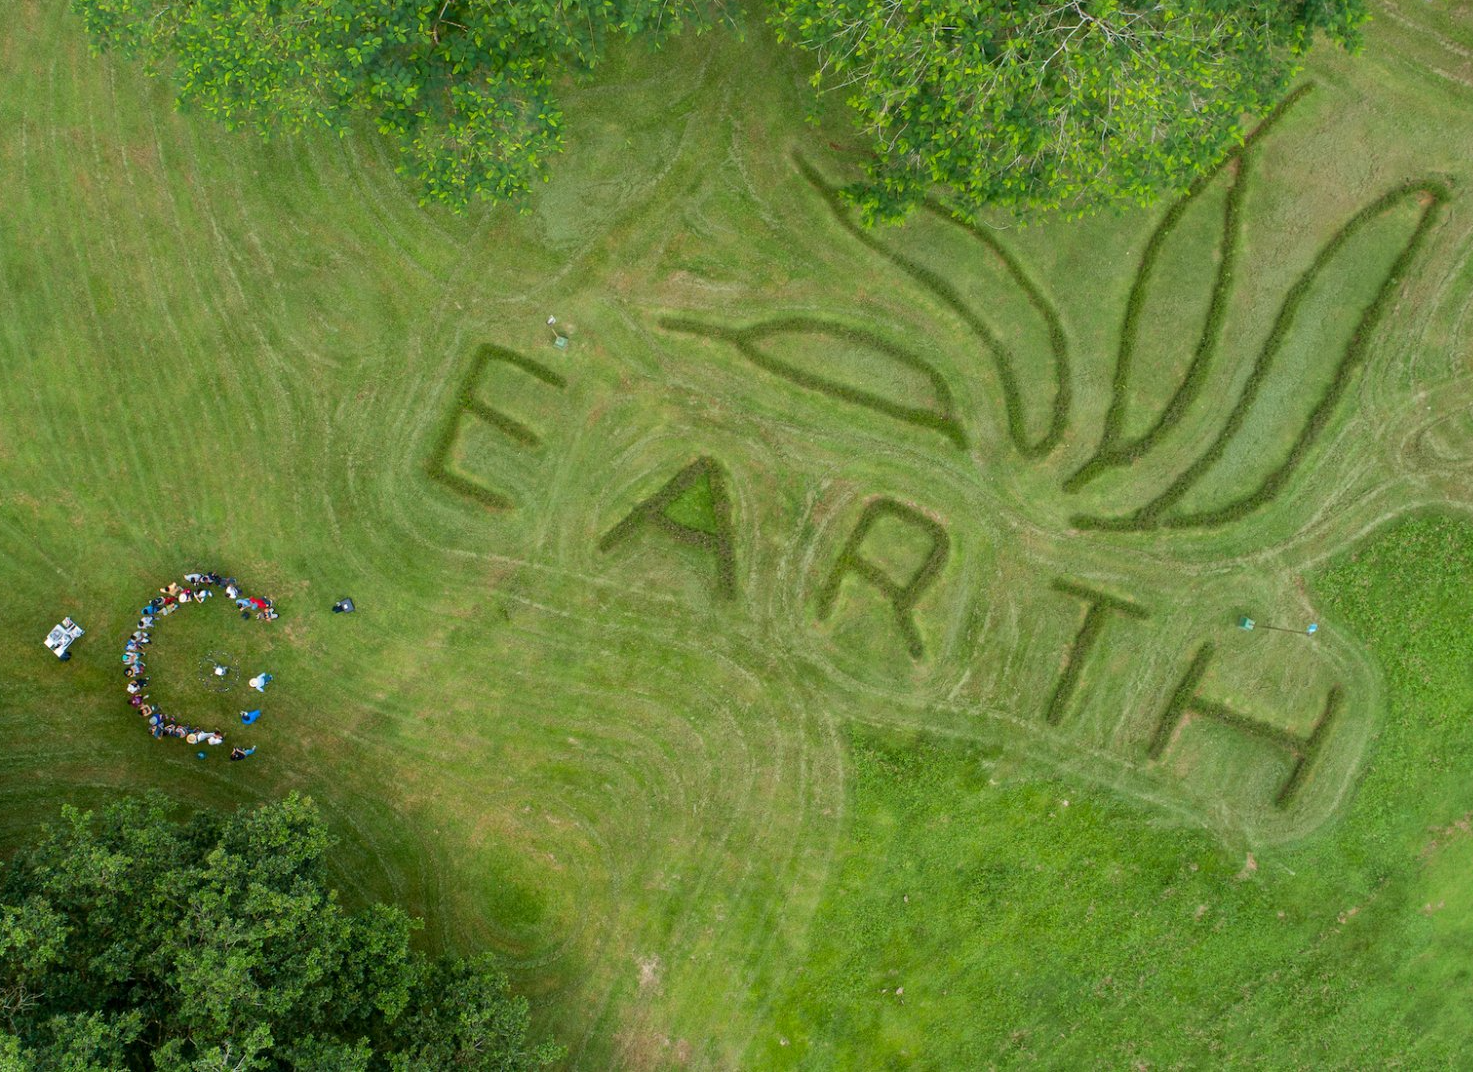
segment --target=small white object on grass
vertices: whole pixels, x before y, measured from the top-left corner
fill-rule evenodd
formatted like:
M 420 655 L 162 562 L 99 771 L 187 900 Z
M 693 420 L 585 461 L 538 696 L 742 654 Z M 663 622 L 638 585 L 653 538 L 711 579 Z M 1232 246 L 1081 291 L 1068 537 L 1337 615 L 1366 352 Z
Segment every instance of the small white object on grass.
M 62 661 L 70 658 L 69 648 L 74 641 L 82 636 L 85 631 L 68 616 L 63 618 L 62 622 L 51 629 L 43 643 L 49 649 Z

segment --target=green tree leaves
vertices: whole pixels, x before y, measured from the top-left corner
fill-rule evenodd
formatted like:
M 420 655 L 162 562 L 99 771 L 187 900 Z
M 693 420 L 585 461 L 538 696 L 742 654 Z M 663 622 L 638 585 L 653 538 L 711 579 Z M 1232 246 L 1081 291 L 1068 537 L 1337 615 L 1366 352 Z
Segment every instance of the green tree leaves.
M 95 816 L 68 809 L 59 825 L 0 872 L 0 1069 L 156 1069 L 162 1072 L 296 1068 L 355 1070 L 447 1068 L 518 1070 L 538 1068 L 557 1057 L 556 1048 L 527 1046 L 527 1001 L 510 995 L 506 978 L 491 961 L 432 960 L 409 949 L 416 921 L 384 904 L 349 914 L 326 883 L 327 830 L 311 801 L 293 796 L 280 803 L 222 818 L 203 815 L 175 823 L 157 799 L 123 801 Z
M 1241 140 L 1241 114 L 1264 111 L 1281 95 L 1294 70 L 1293 60 L 1319 33 L 1355 48 L 1366 0 L 774 0 L 768 17 L 781 38 L 816 53 L 815 86 L 844 90 L 874 148 L 865 180 L 848 191 L 869 220 L 900 216 L 938 185 L 965 217 L 989 204 L 1027 214 L 1060 207 L 1073 212 L 1181 191 Z M 633 35 L 654 44 L 687 26 L 703 28 L 726 16 L 725 0 L 73 0 L 98 50 L 114 49 L 174 76 L 180 103 L 264 136 L 316 126 L 347 133 L 354 116 L 365 116 L 398 146 L 401 172 L 431 201 L 462 209 L 474 200 L 505 201 L 525 192 L 563 142 L 552 82 L 563 73 L 592 71 L 613 39 Z
M 417 184 L 423 199 L 462 209 L 474 200 L 505 201 L 527 190 L 549 154 L 561 148 L 561 114 L 550 92 L 551 80 L 566 71 L 594 69 L 612 39 L 635 33 L 654 44 L 687 25 L 708 26 L 721 10 L 720 0 L 73 0 L 97 48 L 141 59 L 150 70 L 172 73 L 181 105 L 197 108 L 232 127 L 251 129 L 264 136 L 316 126 L 346 133 L 354 116 L 365 116 L 398 145 L 401 171 Z
M 1363 0 L 1312 0 L 1304 5 L 1262 0 L 777 0 L 771 19 L 781 38 L 816 53 L 815 86 L 845 91 L 874 150 L 864 181 L 847 190 L 869 220 L 902 216 L 938 184 L 964 217 L 993 204 L 1025 215 L 1058 208 L 1077 213 L 1111 203 L 1148 201 L 1163 192 L 1180 191 L 1240 141 L 1242 113 L 1264 111 L 1281 95 L 1294 71 L 1293 56 L 1307 48 L 1317 30 L 1352 48 L 1365 15 Z
M 528 1015 L 526 999 L 510 997 L 506 980 L 488 959 L 484 958 L 471 961 L 439 962 L 423 974 L 414 990 L 407 1013 L 396 1022 L 395 1043 L 388 1065 L 393 1072 L 434 1072 L 456 1068 L 480 1068 L 511 1072 L 532 1065 L 516 1063 L 502 1055 L 516 1055 L 521 1062 L 551 1063 L 560 1057 L 555 1049 L 547 1044 L 527 1055 L 519 1051 Z

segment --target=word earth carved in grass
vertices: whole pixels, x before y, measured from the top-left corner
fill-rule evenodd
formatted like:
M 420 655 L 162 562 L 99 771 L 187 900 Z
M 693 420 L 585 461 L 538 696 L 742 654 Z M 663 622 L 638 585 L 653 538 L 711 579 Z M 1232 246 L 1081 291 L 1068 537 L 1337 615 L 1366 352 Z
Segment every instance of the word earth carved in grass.
M 913 506 L 885 496 L 869 499 L 818 590 L 814 616 L 819 623 L 831 618 L 844 580 L 852 575 L 877 591 L 890 610 L 913 660 L 923 659 L 926 646 L 913 614 L 919 602 L 940 578 L 952 543 L 942 523 Z M 1338 683 L 1329 688 L 1321 714 L 1308 734 L 1298 735 L 1273 722 L 1246 714 L 1200 691 L 1214 652 L 1212 643 L 1202 643 L 1175 685 L 1163 681 L 1160 713 L 1148 738 L 1114 741 L 1125 763 L 1162 765 L 1169 760 L 1185 726 L 1195 717 L 1221 725 L 1286 754 L 1292 765 L 1269 802 L 1277 810 L 1291 806 L 1312 774 L 1343 705 L 1344 687 Z M 725 600 L 735 597 L 734 528 L 721 465 L 709 457 L 701 457 L 679 470 L 658 492 L 641 501 L 599 541 L 599 551 L 610 552 L 647 528 L 709 554 L 716 560 L 717 594 Z M 1140 604 L 1061 577 L 1052 586 L 1057 593 L 1084 605 L 1077 633 L 1064 652 L 1050 693 L 1038 716 L 1050 729 L 1060 728 L 1075 702 L 1083 675 L 1100 654 L 1107 625 L 1113 620 L 1143 622 L 1151 616 Z M 864 551 L 875 525 L 886 518 L 925 538 L 929 548 L 905 579 L 896 579 L 888 566 Z

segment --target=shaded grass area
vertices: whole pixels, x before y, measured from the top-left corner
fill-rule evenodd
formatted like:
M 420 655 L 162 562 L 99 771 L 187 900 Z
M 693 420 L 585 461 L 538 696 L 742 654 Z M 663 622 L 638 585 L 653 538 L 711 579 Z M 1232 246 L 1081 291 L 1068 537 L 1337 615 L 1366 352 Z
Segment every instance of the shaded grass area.
M 1319 847 L 1235 853 L 1197 831 L 1164 827 L 1148 815 L 1083 785 L 1031 777 L 989 747 L 860 731 L 853 734 L 852 832 L 817 917 L 804 968 L 778 1005 L 777 1035 L 761 1052 L 773 1064 L 810 1068 L 950 1068 L 1043 1063 L 1051 1067 L 1451 1067 L 1463 1050 L 1470 1025 L 1462 971 L 1451 964 L 1466 948 L 1473 894 L 1454 874 L 1473 855 L 1472 792 L 1463 773 L 1473 759 L 1473 674 L 1473 521 L 1434 514 L 1394 524 L 1320 573 L 1315 582 L 1338 618 L 1368 638 L 1389 686 L 1390 708 L 1371 767 L 1343 826 Z

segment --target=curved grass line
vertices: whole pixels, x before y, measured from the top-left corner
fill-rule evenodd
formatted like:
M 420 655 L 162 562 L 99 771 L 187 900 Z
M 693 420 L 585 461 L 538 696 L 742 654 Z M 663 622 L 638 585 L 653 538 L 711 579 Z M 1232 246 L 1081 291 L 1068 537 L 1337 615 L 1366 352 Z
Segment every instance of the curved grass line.
M 1063 491 L 1074 492 L 1109 469 L 1122 465 L 1144 454 L 1171 427 L 1175 425 L 1198 394 L 1216 347 L 1225 302 L 1221 300 L 1231 283 L 1231 270 L 1239 246 L 1240 230 L 1233 227 L 1243 186 L 1245 160 L 1241 158 L 1229 162 L 1233 164 L 1233 182 L 1226 200 L 1221 242 L 1222 258 L 1214 282 L 1209 312 L 1185 377 L 1150 429 L 1135 440 L 1123 441 L 1121 430 L 1125 416 L 1128 383 L 1131 378 L 1144 294 L 1166 240 L 1192 203 L 1202 194 L 1221 169 L 1216 169 L 1193 185 L 1184 197 L 1175 202 L 1149 239 L 1129 295 L 1125 316 L 1122 324 L 1109 406 L 1105 415 L 1100 442 L 1089 460 L 1062 483 Z
M 1164 519 L 1163 526 L 1176 529 L 1216 527 L 1240 519 L 1276 497 L 1326 426 L 1353 373 L 1365 360 L 1366 344 L 1382 315 L 1388 298 L 1423 242 L 1447 193 L 1439 186 L 1429 183 L 1410 187 L 1404 194 L 1421 194 L 1429 198 L 1413 233 L 1388 271 L 1373 301 L 1364 311 L 1332 379 L 1284 461 L 1266 477 L 1254 491 L 1217 509 L 1173 516 Z
M 1224 426 L 1206 450 L 1161 493 L 1132 514 L 1110 518 L 1078 514 L 1072 521 L 1079 528 L 1141 531 L 1160 527 L 1181 528 L 1214 527 L 1239 519 L 1275 498 L 1326 424 L 1352 373 L 1364 360 L 1366 342 L 1384 310 L 1385 302 L 1427 234 L 1436 211 L 1449 196 L 1444 186 L 1432 180 L 1414 180 L 1395 187 L 1360 210 L 1331 237 L 1285 297 L 1271 331 Z M 1332 259 L 1364 226 L 1408 197 L 1424 196 L 1429 199 L 1412 234 L 1389 268 L 1374 298 L 1366 307 L 1334 373 L 1285 461 L 1249 494 L 1215 510 L 1163 517 L 1220 459 L 1247 418 L 1309 290 Z
M 916 280 L 956 314 L 993 354 L 995 367 L 1003 392 L 1005 414 L 1009 437 L 1020 454 L 1031 459 L 1048 455 L 1061 440 L 1067 424 L 1069 400 L 1067 351 L 1056 355 L 1058 388 L 1050 428 L 1036 441 L 1029 440 L 1012 356 L 1001 340 L 946 280 L 921 264 L 887 247 L 850 218 L 836 188 L 827 183 L 809 162 L 795 154 L 795 166 L 825 202 L 839 224 L 862 244 Z M 1043 297 L 1031 283 L 1024 288 L 1030 303 L 1038 307 Z M 1010 257 L 1003 257 L 1004 263 L 1015 279 L 1027 279 Z M 985 243 L 996 252 L 1000 248 L 993 239 Z M 1051 335 L 1057 319 L 1056 315 L 1051 323 Z
M 1204 388 L 1219 343 L 1242 236 L 1241 207 L 1254 148 L 1291 107 L 1313 90 L 1314 83 L 1305 83 L 1278 104 L 1245 139 L 1243 144 L 1190 186 L 1186 195 L 1176 201 L 1151 235 L 1134 279 L 1121 328 L 1110 398 L 1100 441 L 1093 456 L 1062 484 L 1065 492 L 1074 492 L 1109 469 L 1128 464 L 1148 453 L 1179 423 Z M 1146 291 L 1166 242 L 1190 206 L 1228 166 L 1233 168 L 1233 181 L 1226 197 L 1220 247 L 1222 253 L 1209 302 L 1208 313 L 1190 364 L 1180 384 L 1149 429 L 1135 439 L 1124 439 L 1121 432 Z
M 1035 448 L 1039 456 L 1049 454 L 1062 439 L 1067 429 L 1073 399 L 1070 356 L 1067 337 L 1058 311 L 1039 286 L 1026 272 L 1019 261 L 984 228 L 956 215 L 942 202 L 928 199 L 923 207 L 939 219 L 961 229 L 988 248 L 998 259 L 1034 309 L 1045 323 L 1055 368 L 1056 388 L 1050 414 L 1050 426 Z
M 762 369 L 803 387 L 855 405 L 863 406 L 898 421 L 940 433 L 963 451 L 967 446 L 966 436 L 956 415 L 954 399 L 943 377 L 927 363 L 875 334 L 851 326 L 810 317 L 795 316 L 775 319 L 744 329 L 729 328 L 683 317 L 661 317 L 660 327 L 728 342 L 748 360 Z M 926 377 L 937 397 L 938 409 L 904 405 L 881 395 L 819 376 L 763 352 L 754 344 L 779 333 L 820 334 L 863 345 Z

